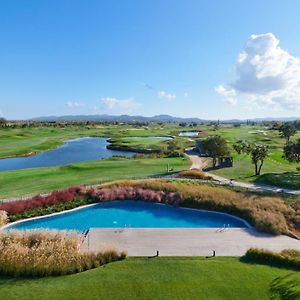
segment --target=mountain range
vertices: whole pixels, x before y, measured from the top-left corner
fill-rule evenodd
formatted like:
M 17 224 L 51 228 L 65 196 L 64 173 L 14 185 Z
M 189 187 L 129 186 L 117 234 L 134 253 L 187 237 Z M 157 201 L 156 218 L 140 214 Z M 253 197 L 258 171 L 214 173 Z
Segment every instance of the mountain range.
M 190 122 L 201 123 L 206 123 L 217 120 L 210 120 L 193 117 L 186 117 L 188 118 L 171 116 L 166 114 L 149 117 L 137 115 L 133 116 L 127 115 L 113 115 L 104 114 L 100 115 L 75 115 L 53 116 L 43 116 L 30 119 L 29 121 L 50 121 L 54 122 L 63 121 L 107 121 L 130 122 L 137 122 L 135 121 L 144 122 L 148 122 L 152 121 L 161 122 L 170 122 L 174 123 L 185 122 L 192 123 Z M 300 117 L 267 117 L 265 118 L 257 118 L 248 120 L 248 121 L 260 122 L 267 121 L 287 121 L 300 120 Z M 231 123 L 246 122 L 247 120 L 231 119 L 232 120 L 225 120 L 219 121 L 222 123 Z

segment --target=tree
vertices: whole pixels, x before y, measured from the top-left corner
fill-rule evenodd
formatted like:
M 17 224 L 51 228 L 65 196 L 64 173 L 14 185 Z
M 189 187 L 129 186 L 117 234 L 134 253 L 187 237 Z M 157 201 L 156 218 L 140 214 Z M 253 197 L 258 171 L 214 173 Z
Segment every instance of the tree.
M 294 142 L 290 142 L 285 145 L 284 150 L 284 158 L 291 162 L 293 162 L 300 163 L 300 139 L 298 139 L 298 140 Z
M 6 127 L 7 123 L 7 120 L 4 118 L 0 117 L 0 127 L 4 127 L 2 128 Z
M 260 175 L 263 164 L 265 159 L 268 155 L 269 150 L 268 146 L 257 144 L 250 144 L 244 141 L 239 142 L 233 146 L 235 150 L 238 154 L 244 153 L 248 155 L 251 155 L 252 163 L 254 164 L 255 168 L 255 176 L 256 176 Z
M 290 139 L 290 137 L 295 135 L 297 131 L 296 127 L 293 124 L 289 123 L 284 123 L 284 124 L 280 126 L 279 131 L 281 136 L 286 139 L 286 144 L 289 143 Z
M 219 158 L 230 154 L 230 152 L 229 148 L 225 139 L 218 135 L 210 137 L 209 137 L 202 141 L 201 142 L 201 147 L 204 152 L 209 156 L 213 158 L 213 167 L 215 167 L 217 162 L 217 158 Z

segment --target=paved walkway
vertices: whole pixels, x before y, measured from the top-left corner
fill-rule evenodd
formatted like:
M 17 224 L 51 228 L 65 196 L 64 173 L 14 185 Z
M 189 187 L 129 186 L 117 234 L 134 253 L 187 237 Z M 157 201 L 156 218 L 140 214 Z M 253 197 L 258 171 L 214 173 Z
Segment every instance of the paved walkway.
M 135 228 L 119 229 L 97 228 L 92 228 L 88 236 L 83 245 L 83 250 L 95 251 L 110 248 L 115 248 L 121 251 L 126 251 L 129 256 L 155 256 L 157 249 L 161 256 L 210 256 L 215 249 L 217 256 L 242 256 L 251 247 L 268 249 L 275 251 L 280 251 L 286 249 L 295 249 L 300 250 L 300 241 L 286 236 L 274 236 L 267 234 L 259 233 L 253 229 L 242 229 L 238 228 L 226 229 L 220 232 L 212 228 L 205 229 L 191 228 Z
M 222 177 L 208 172 L 203 172 L 206 174 L 210 176 L 215 180 L 220 182 L 220 183 L 224 185 L 228 185 L 240 187 L 257 190 L 261 190 L 270 191 L 278 193 L 286 193 L 296 195 L 300 195 L 300 190 L 296 190 L 279 188 L 274 186 L 270 186 L 261 184 L 249 183 L 241 182 Z M 207 166 L 207 162 L 205 158 L 200 157 L 192 152 L 188 152 L 187 155 L 191 161 L 193 165 L 189 168 L 192 169 L 198 169 L 202 171 Z

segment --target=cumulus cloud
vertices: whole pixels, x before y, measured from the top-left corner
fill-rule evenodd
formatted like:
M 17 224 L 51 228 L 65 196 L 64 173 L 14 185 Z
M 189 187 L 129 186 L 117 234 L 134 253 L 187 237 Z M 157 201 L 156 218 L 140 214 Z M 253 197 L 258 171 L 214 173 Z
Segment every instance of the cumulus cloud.
M 175 93 L 171 94 L 173 93 L 168 93 L 164 91 L 159 91 L 158 94 L 159 97 L 166 100 L 172 100 L 176 99 L 176 95 Z
M 76 101 L 69 101 L 66 103 L 67 107 L 72 108 L 76 108 L 84 106 L 84 105 Z
M 139 104 L 133 99 L 119 99 L 112 97 L 105 97 L 101 99 L 102 104 L 104 105 L 106 109 L 110 110 L 123 111 L 129 111 L 133 110 L 139 106 Z
M 226 85 L 220 85 L 215 89 L 217 93 L 231 100 L 227 101 L 230 104 L 237 102 L 237 98 L 244 98 L 250 103 L 254 103 L 266 107 L 289 109 L 294 109 L 300 105 L 300 61 L 298 57 L 293 56 L 288 52 L 279 46 L 279 40 L 271 33 L 256 35 L 251 35 L 242 51 L 239 55 L 235 66 L 236 80 Z

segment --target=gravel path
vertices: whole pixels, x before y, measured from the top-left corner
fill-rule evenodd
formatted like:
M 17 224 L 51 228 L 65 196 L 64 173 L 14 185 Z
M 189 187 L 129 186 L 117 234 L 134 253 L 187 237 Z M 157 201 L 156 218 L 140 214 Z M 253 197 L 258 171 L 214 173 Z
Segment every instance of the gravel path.
M 220 182 L 221 184 L 226 185 L 240 187 L 257 190 L 261 190 L 270 191 L 278 193 L 286 193 L 294 195 L 300 195 L 300 190 L 285 189 L 273 186 L 251 183 L 247 183 L 233 180 L 216 175 L 208 172 L 204 172 L 206 175 L 210 176 L 215 180 Z M 190 169 L 198 169 L 202 171 L 206 166 L 207 168 L 207 159 L 202 157 L 200 157 L 196 154 L 190 151 L 186 153 L 186 154 L 192 162 L 192 167 L 191 165 Z

